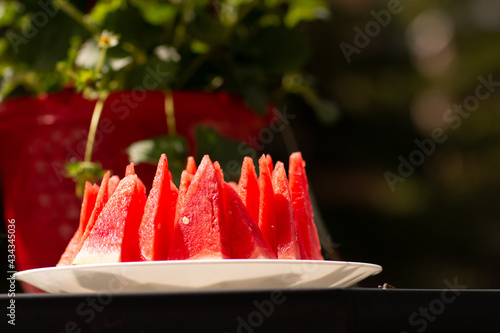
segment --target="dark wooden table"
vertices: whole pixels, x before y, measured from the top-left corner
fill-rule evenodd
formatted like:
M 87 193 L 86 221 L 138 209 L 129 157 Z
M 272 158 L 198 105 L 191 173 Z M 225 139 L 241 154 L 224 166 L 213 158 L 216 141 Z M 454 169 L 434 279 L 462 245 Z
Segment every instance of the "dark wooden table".
M 256 332 L 396 332 L 500 332 L 500 290 L 427 290 L 347 288 L 343 289 L 280 290 L 172 293 L 78 294 L 52 295 L 46 294 L 16 294 L 15 299 L 15 327 L 7 324 L 8 317 L 2 316 L 1 332 L 121 332 L 221 332 L 251 333 Z M 4 294 L 0 298 L 3 310 L 11 298 Z

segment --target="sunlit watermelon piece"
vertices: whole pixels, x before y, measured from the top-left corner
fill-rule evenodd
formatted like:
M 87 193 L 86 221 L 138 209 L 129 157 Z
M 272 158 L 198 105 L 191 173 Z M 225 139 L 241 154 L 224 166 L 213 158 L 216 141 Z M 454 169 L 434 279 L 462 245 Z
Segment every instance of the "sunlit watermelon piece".
M 120 181 L 120 179 L 116 174 L 109 179 L 108 190 L 108 197 L 111 197 L 114 192 L 116 189 Z
M 62 266 L 71 265 L 74 259 L 78 253 L 80 249 L 80 243 L 86 227 L 94 209 L 99 189 L 98 185 L 93 185 L 86 181 L 80 215 L 80 221 L 79 226 L 66 248 L 59 261 L 56 266 Z
M 102 179 L 94 209 L 88 222 L 83 235 L 81 241 L 79 245 L 79 249 L 81 249 L 85 240 L 90 234 L 99 216 L 107 203 L 109 199 L 109 191 L 110 173 L 111 172 L 107 171 Z
M 221 230 L 222 252 L 226 258 L 235 259 L 276 259 L 276 255 L 264 238 L 257 224 L 249 214 L 237 192 L 229 184 L 224 182 L 222 185 L 223 189 L 224 215 L 221 225 Z
M 188 189 L 179 212 L 178 218 L 175 223 L 173 237 L 168 258 L 173 260 L 192 259 L 219 259 L 223 258 L 220 236 L 220 224 L 224 216 L 223 209 L 223 201 L 221 191 L 221 185 L 218 172 L 214 167 L 207 154 L 203 159 Z
M 289 161 L 289 178 L 293 207 L 298 226 L 299 238 L 303 246 L 306 257 L 301 258 L 305 259 L 322 260 L 321 248 L 317 231 L 313 218 L 313 212 L 309 195 L 309 188 L 305 168 L 305 163 L 300 152 L 296 152 L 291 155 Z
M 144 208 L 144 213 L 139 231 L 139 242 L 141 253 L 141 260 L 163 260 L 167 259 L 173 228 L 178 191 L 171 179 L 170 173 L 168 169 L 168 163 L 166 155 L 162 154 L 158 164 L 155 177 Z
M 259 218 L 260 192 L 259 183 L 252 158 L 248 157 L 244 157 L 242 165 L 241 174 L 240 179 L 238 185 L 238 193 L 250 215 L 257 224 L 259 222 Z
M 144 210 L 144 206 L 146 198 L 144 185 L 138 179 L 136 175 L 129 175 L 122 179 L 111 197 L 97 219 L 93 228 L 84 243 L 82 248 L 75 259 L 74 264 L 105 263 L 113 263 L 121 261 L 131 261 L 140 260 L 140 256 L 138 230 Z
M 260 190 L 259 203 L 259 217 L 258 224 L 263 236 L 277 256 L 276 223 L 274 208 L 274 192 L 273 192 L 271 176 L 266 157 L 263 155 L 259 160 L 259 186 Z
M 270 155 L 268 153 L 266 156 L 266 162 L 268 166 L 270 172 L 272 173 L 273 171 L 273 161 Z
M 197 170 L 196 164 L 194 158 L 191 156 L 189 156 L 187 162 L 186 171 L 194 176 Z
M 129 163 L 131 164 L 127 165 L 125 173 L 125 177 L 130 175 L 134 175 L 136 174 L 135 171 L 134 165 L 133 163 Z
M 293 209 L 290 190 L 284 166 L 282 162 L 278 161 L 272 174 L 272 179 L 274 194 L 274 204 L 276 221 L 277 239 L 277 253 L 278 259 L 301 259 L 300 250 L 296 228 L 297 228 L 297 224 Z
M 237 193 L 239 192 L 239 188 L 237 183 L 233 181 L 229 181 L 228 183 Z
M 174 222 L 174 226 L 176 221 L 178 221 L 179 215 L 190 184 L 192 182 L 194 175 L 190 174 L 185 170 L 183 171 L 182 171 L 180 183 L 178 191 L 178 198 L 177 200 L 175 212 L 176 212 Z

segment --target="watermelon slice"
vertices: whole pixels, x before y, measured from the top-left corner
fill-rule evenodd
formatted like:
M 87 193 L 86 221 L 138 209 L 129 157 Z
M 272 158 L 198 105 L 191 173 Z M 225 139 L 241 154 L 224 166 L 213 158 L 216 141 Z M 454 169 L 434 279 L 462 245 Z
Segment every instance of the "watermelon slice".
M 284 166 L 282 162 L 277 162 L 272 175 L 272 179 L 274 195 L 274 204 L 276 221 L 277 239 L 277 253 L 278 259 L 301 259 L 300 250 L 296 229 L 297 228 L 297 224 L 293 210 L 293 208 L 289 186 Z
M 129 163 L 131 164 L 127 165 L 125 173 L 125 177 L 130 175 L 134 175 L 136 174 L 135 171 L 134 165 L 133 163 Z
M 174 232 L 169 254 L 169 259 L 173 260 L 192 259 L 223 259 L 220 236 L 220 223 L 224 216 L 223 209 L 223 201 L 221 193 L 221 185 L 218 172 L 215 168 L 208 155 L 205 155 L 191 183 L 188 188 L 185 196 L 179 210 L 179 214 L 174 227 Z
M 268 166 L 270 172 L 272 173 L 273 169 L 273 161 L 270 155 L 268 153 L 266 156 L 266 162 Z
M 289 163 L 289 178 L 293 207 L 298 226 L 298 233 L 299 239 L 304 250 L 302 259 L 324 260 L 321 254 L 321 248 L 316 227 L 313 218 L 313 212 L 309 195 L 309 190 L 305 168 L 305 163 L 300 152 L 295 152 L 290 156 Z
M 120 179 L 116 174 L 109 179 L 108 190 L 108 198 L 112 196 L 112 195 L 116 189 L 120 181 Z
M 92 185 L 88 182 L 86 182 L 85 186 L 83 199 L 81 209 L 79 226 L 66 248 L 59 261 L 56 266 L 64 266 L 71 265 L 74 259 L 78 253 L 80 249 L 80 243 L 86 227 L 89 221 L 95 206 L 96 200 L 98 195 L 99 187 L 98 185 Z
M 186 171 L 194 176 L 197 170 L 196 164 L 194 158 L 191 156 L 189 156 L 187 162 Z
M 132 174 L 122 179 L 111 197 L 97 219 L 94 226 L 85 240 L 81 249 L 74 261 L 74 264 L 101 263 L 112 263 L 122 261 L 131 261 L 140 260 L 140 256 L 138 230 L 144 210 L 144 206 L 146 198 L 144 185 L 138 179 L 136 175 Z
M 154 181 L 146 202 L 141 224 L 139 230 L 139 242 L 141 253 L 141 260 L 167 260 L 169 247 L 173 229 L 178 191 L 171 179 L 170 173 L 168 169 L 168 163 L 166 155 L 162 154 L 159 161 Z
M 277 254 L 276 225 L 274 206 L 274 192 L 273 192 L 271 176 L 266 158 L 263 154 L 259 161 L 259 186 L 260 190 L 259 201 L 259 216 L 258 225 L 264 237 L 273 250 L 275 254 Z
M 224 206 L 224 217 L 221 224 L 221 234 L 222 250 L 224 257 L 232 259 L 276 259 L 276 255 L 267 243 L 262 234 L 257 224 L 249 214 L 237 192 L 229 184 L 224 182 L 222 185 Z
M 252 158 L 248 157 L 244 157 L 242 165 L 241 174 L 240 179 L 238 185 L 238 193 L 250 215 L 257 224 L 259 221 L 259 216 L 260 194 L 259 183 Z

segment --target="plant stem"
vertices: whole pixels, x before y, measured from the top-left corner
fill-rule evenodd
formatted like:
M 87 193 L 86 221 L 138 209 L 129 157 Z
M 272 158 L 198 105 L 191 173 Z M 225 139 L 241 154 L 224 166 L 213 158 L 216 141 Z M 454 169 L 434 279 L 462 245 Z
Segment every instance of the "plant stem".
M 175 30 L 174 34 L 174 38 L 172 44 L 173 47 L 178 50 L 182 44 L 184 39 L 186 28 L 187 23 L 190 13 L 194 9 L 195 5 L 195 1 L 191 0 L 187 0 L 182 13 L 181 18 L 181 19 Z
M 107 91 L 101 91 L 98 99 L 95 105 L 92 117 L 85 151 L 84 162 L 91 162 L 93 148 L 97 129 L 101 114 L 103 109 L 104 103 L 106 99 L 109 94 Z
M 62 0 L 54 0 L 55 4 L 63 11 L 69 16 L 76 20 L 78 22 L 87 30 L 92 34 L 99 34 L 101 30 L 97 27 L 96 23 L 91 21 L 72 4 L 68 1 Z
M 99 56 L 98 61 L 95 68 L 95 77 L 97 78 L 100 73 L 101 73 L 102 67 L 104 63 L 106 56 L 108 47 L 102 47 Z
M 174 103 L 172 91 L 168 90 L 165 93 L 165 110 L 167 121 L 168 130 L 168 134 L 174 136 L 177 134 L 176 131 L 176 123 L 175 116 Z

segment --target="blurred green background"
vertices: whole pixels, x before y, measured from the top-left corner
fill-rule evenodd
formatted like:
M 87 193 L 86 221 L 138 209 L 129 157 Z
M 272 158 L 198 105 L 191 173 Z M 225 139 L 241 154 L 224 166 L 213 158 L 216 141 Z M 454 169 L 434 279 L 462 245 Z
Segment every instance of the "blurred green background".
M 289 150 L 300 149 L 307 163 L 308 176 L 322 219 L 330 232 L 337 251 L 343 260 L 377 263 L 383 266 L 383 272 L 360 283 L 361 286 L 374 287 L 385 282 L 400 288 L 444 288 L 444 280 L 455 280 L 469 288 L 500 288 L 500 87 L 493 85 L 479 89 L 487 98 L 477 99 L 477 88 L 484 81 L 500 82 L 500 2 L 494 0 L 422 1 L 330 0 L 332 16 L 327 20 L 307 24 L 307 32 L 312 51 L 307 67 L 313 82 L 320 94 L 334 102 L 337 108 L 336 121 L 328 125 L 301 98 L 291 98 L 286 102 L 287 112 L 298 115 L 291 123 L 292 132 L 286 131 L 265 147 L 263 152 L 272 154 L 274 160 L 288 161 Z M 423 142 L 440 128 L 447 139 L 433 145 L 432 153 L 426 154 L 414 141 Z M 399 175 L 401 160 L 411 162 L 411 155 L 415 162 L 410 176 Z M 474 111 L 460 114 L 452 106 L 478 100 L 478 105 L 471 104 Z M 387 179 L 388 171 L 393 179 L 392 188 Z

